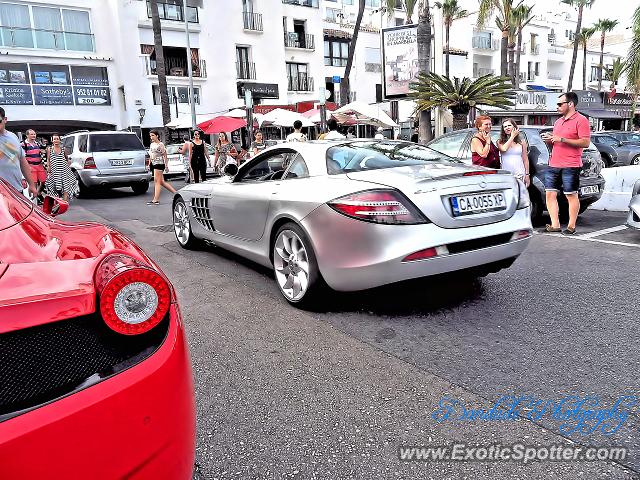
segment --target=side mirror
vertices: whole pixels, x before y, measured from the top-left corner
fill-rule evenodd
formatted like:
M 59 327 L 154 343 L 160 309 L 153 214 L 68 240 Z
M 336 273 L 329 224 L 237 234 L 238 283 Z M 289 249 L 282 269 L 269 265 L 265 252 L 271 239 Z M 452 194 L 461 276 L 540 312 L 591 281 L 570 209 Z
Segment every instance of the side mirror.
M 228 176 L 233 177 L 237 175 L 238 171 L 238 167 L 236 163 L 232 162 L 227 162 L 223 169 L 224 174 Z
M 56 197 L 46 196 L 44 200 L 42 208 L 45 213 L 51 216 L 55 216 L 60 215 L 64 213 L 68 210 L 69 204 L 65 201 Z

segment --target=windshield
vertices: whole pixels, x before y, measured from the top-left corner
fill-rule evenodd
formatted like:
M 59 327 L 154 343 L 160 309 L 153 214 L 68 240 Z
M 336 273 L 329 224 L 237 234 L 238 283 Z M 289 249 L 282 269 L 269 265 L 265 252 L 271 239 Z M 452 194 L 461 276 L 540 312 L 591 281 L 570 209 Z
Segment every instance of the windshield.
M 89 151 L 94 153 L 99 152 L 126 151 L 135 151 L 144 150 L 144 146 L 135 134 L 105 134 L 95 135 L 90 135 L 90 142 Z
M 360 171 L 390 168 L 412 165 L 423 165 L 428 162 L 436 162 L 443 161 L 459 163 L 459 161 L 424 146 L 412 143 L 390 142 L 360 142 L 332 147 L 327 150 L 327 168 L 329 174 L 337 174 Z

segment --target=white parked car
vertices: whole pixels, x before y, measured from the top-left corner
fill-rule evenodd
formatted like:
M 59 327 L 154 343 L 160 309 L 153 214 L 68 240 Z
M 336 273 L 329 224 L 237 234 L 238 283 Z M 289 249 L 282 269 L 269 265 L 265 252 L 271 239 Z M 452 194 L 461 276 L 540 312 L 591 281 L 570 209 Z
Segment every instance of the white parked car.
M 166 175 L 173 176 L 185 175 L 187 170 L 187 165 L 185 161 L 184 156 L 181 152 L 181 150 L 184 144 L 171 144 L 167 146 L 168 171 Z M 214 175 L 213 163 L 215 155 L 214 146 L 207 144 L 207 147 L 210 158 L 210 163 L 207 167 L 207 175 L 210 176 Z

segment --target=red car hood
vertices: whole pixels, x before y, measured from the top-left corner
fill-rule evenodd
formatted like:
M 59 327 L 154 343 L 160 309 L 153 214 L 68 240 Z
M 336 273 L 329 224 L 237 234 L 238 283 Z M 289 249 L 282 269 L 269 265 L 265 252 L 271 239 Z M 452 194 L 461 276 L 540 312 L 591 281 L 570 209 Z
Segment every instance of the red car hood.
M 0 182 L 0 222 L 4 221 L 4 228 L 0 230 L 0 333 L 87 314 L 94 312 L 96 307 L 96 294 L 94 284 L 94 273 L 101 260 L 110 253 L 124 253 L 147 263 L 151 262 L 141 250 L 124 235 L 103 225 L 94 223 L 71 224 L 57 221 L 41 212 L 38 208 L 29 207 L 29 202 L 14 195 Z M 11 217 L 14 225 L 8 225 Z

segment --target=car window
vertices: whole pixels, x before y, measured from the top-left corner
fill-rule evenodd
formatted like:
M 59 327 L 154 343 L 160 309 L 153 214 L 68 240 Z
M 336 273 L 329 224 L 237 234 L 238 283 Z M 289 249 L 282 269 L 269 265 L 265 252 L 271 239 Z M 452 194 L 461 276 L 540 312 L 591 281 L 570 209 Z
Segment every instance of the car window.
M 294 152 L 274 152 L 264 156 L 259 156 L 260 160 L 242 173 L 240 178 L 236 178 L 234 182 L 259 181 L 271 180 L 270 176 L 278 172 L 284 172 L 290 162 L 291 157 L 294 155 Z
M 302 156 L 297 152 L 293 157 L 289 168 L 286 174 L 283 178 L 285 179 L 298 178 L 304 178 L 309 177 L 309 174 L 307 166 Z
M 98 134 L 90 135 L 89 146 L 89 150 L 93 153 L 101 152 L 124 151 L 132 151 L 145 150 L 143 145 L 135 134 L 124 134 Z
M 67 153 L 70 154 L 73 152 L 74 143 L 75 137 L 73 136 L 68 136 L 70 137 L 63 138 L 62 141 L 64 147 Z
M 610 146 L 614 147 L 618 146 L 618 142 L 615 138 L 608 136 L 598 136 L 593 138 L 594 141 L 599 141 L 596 143 L 599 143 Z
M 435 140 L 429 144 L 429 148 L 454 158 L 460 158 L 463 152 L 465 141 L 470 135 L 468 131 L 456 133 L 446 135 Z
M 86 135 L 80 135 L 78 138 L 78 150 L 81 152 L 86 153 L 87 151 L 88 135 L 84 134 Z
M 428 147 L 411 143 L 389 142 L 360 142 L 332 147 L 327 150 L 327 172 L 333 175 L 351 172 L 389 168 L 411 165 L 423 165 L 428 162 L 448 161 L 453 162 L 459 162 L 455 159 L 448 157 Z
M 170 145 L 168 146 L 167 147 L 167 153 L 168 155 L 172 155 L 180 153 L 180 148 L 181 150 L 182 145 Z

